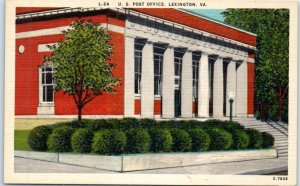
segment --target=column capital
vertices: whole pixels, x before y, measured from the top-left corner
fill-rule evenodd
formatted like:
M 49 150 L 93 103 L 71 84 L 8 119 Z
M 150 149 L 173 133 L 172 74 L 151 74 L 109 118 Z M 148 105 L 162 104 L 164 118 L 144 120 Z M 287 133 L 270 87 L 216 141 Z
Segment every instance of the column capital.
M 175 47 L 171 45 L 168 45 L 167 48 L 172 49 L 176 48 Z
M 209 55 L 207 51 L 201 51 L 201 55 L 205 54 L 203 55 Z
M 191 49 L 187 49 L 186 52 L 190 53 L 193 52 Z

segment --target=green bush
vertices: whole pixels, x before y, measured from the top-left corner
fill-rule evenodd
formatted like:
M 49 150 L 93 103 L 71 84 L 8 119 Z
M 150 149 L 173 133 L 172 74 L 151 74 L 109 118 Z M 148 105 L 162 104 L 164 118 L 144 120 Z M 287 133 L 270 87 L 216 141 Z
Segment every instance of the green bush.
M 151 144 L 151 151 L 156 152 L 168 152 L 172 150 L 173 141 L 172 136 L 169 130 L 165 129 L 157 128 L 153 128 L 155 129 L 150 130 Z
M 102 154 L 111 154 L 109 155 L 116 154 L 120 154 L 124 152 L 126 145 L 126 137 L 125 133 L 119 130 L 114 130 L 116 129 L 111 130 L 105 129 L 104 130 L 97 132 L 94 133 L 94 136 L 92 140 L 92 151 L 93 153 Z
M 79 128 L 81 129 L 78 129 L 72 134 L 71 139 L 71 145 L 74 152 L 85 153 L 91 152 L 91 146 L 93 135 L 93 131 L 92 133 L 89 129 L 83 128 Z
M 51 133 L 52 131 L 49 127 L 45 126 L 39 126 L 30 131 L 28 138 L 28 144 L 30 148 L 36 151 L 46 151 L 47 149 L 47 141 L 48 137 Z
M 250 139 L 248 135 L 247 132 L 244 131 L 239 129 L 235 129 L 234 131 L 233 129 L 232 135 L 233 141 L 232 148 L 235 149 L 247 149 L 248 145 L 249 147 Z
M 262 146 L 264 148 L 269 148 L 273 146 L 274 144 L 274 137 L 270 134 L 266 132 L 262 132 L 263 141 Z
M 69 152 L 72 150 L 71 145 L 71 136 L 74 130 L 72 127 L 67 126 L 63 126 L 53 130 L 52 134 L 50 135 L 47 142 L 48 148 L 50 151 L 59 152 Z
M 92 140 L 91 148 L 93 153 L 100 154 L 109 154 L 110 150 L 109 149 L 109 144 L 110 134 L 109 130 L 103 130 L 101 131 L 95 132 L 93 137 Z
M 185 131 L 181 129 L 172 129 L 171 132 L 172 137 L 173 141 L 173 145 L 172 150 L 176 152 L 185 152 L 190 150 L 191 148 L 192 142 L 190 137 L 188 133 Z
M 136 129 L 132 129 L 127 132 L 126 135 L 127 139 L 126 150 L 128 153 L 141 153 L 149 151 L 151 141 L 150 137 L 148 133 L 145 129 L 137 128 Z
M 250 138 L 250 143 L 248 147 L 251 149 L 258 149 L 262 148 L 263 139 L 262 134 L 258 131 L 254 129 L 246 129 L 246 131 Z
M 212 150 L 226 150 L 230 148 L 233 142 L 232 135 L 228 132 L 225 130 L 221 128 L 213 128 L 206 131 L 210 134 L 209 135 L 211 140 L 210 147 L 209 149 Z
M 140 126 L 139 120 L 136 118 L 124 118 L 123 120 L 122 118 L 119 128 L 120 129 L 122 128 L 124 130 L 129 130 L 133 128 L 139 128 Z
M 126 143 L 127 140 L 126 135 L 123 131 L 117 130 L 115 129 L 110 131 L 109 140 L 109 154 L 120 154 L 124 152 L 125 151 Z
M 196 128 L 188 130 L 188 132 L 191 138 L 192 142 L 191 150 L 194 151 L 205 151 L 209 149 L 210 142 L 210 138 L 209 136 L 203 129 L 199 128 Z
M 142 118 L 144 119 L 140 119 L 139 122 L 142 128 L 149 129 L 150 129 L 156 126 L 157 124 L 157 123 L 154 119 Z

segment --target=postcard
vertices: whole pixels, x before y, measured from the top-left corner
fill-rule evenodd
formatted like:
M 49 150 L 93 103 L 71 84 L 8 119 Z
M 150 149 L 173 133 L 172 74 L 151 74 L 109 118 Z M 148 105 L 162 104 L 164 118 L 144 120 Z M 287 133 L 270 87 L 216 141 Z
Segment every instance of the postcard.
M 86 1 L 60 1 L 6 0 L 5 55 L 4 156 L 4 182 L 12 184 L 110 184 L 151 185 L 296 185 L 297 146 L 297 27 L 297 1 L 221 1 L 192 0 L 188 1 L 168 0 L 164 1 L 154 0 L 141 1 L 137 0 L 114 1 L 108 0 Z

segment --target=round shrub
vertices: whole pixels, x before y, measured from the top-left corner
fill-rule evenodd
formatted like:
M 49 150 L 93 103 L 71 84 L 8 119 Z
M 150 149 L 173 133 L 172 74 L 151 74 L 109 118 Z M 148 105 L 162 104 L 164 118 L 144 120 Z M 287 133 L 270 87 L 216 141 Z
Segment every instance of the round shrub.
M 47 142 L 48 148 L 50 151 L 59 152 L 68 152 L 72 150 L 71 145 L 71 136 L 74 130 L 72 127 L 67 126 L 63 126 L 53 130 L 52 134 L 50 135 Z
M 191 150 L 194 151 L 205 151 L 209 149 L 210 142 L 210 138 L 209 136 L 203 129 L 199 128 L 194 128 L 196 129 L 192 129 L 188 130 L 188 132 L 191 138 L 192 142 Z
M 212 128 L 207 131 L 209 134 L 211 142 L 210 145 L 210 150 L 226 150 L 230 148 L 233 142 L 232 135 L 228 132 L 225 130 L 221 128 Z
M 141 153 L 146 152 L 149 150 L 151 141 L 150 137 L 148 133 L 145 129 L 137 128 L 136 129 L 132 129 L 127 132 L 127 141 L 126 148 L 127 152 L 132 153 Z
M 274 144 L 274 137 L 270 134 L 266 132 L 262 132 L 263 141 L 262 146 L 264 148 L 269 148 L 273 146 Z
M 74 152 L 85 153 L 91 152 L 91 146 L 93 135 L 93 134 L 89 129 L 83 128 L 79 128 L 81 129 L 78 129 L 72 134 L 71 139 L 71 145 Z
M 258 131 L 254 129 L 246 129 L 246 131 L 250 138 L 250 143 L 248 147 L 251 149 L 258 149 L 262 148 L 263 138 L 262 134 Z
M 172 129 L 171 132 L 173 141 L 173 145 L 172 150 L 176 152 L 185 152 L 190 150 L 191 149 L 192 141 L 188 133 L 185 131 L 181 129 Z
M 110 131 L 109 140 L 109 154 L 120 154 L 124 152 L 125 151 L 126 143 L 127 139 L 125 133 L 123 131 L 117 130 L 112 130 Z
M 165 129 L 155 128 L 156 129 L 152 129 L 149 133 L 150 133 L 151 141 L 151 151 L 156 152 L 167 152 L 171 151 L 173 142 L 172 136 L 169 130 Z
M 233 141 L 232 148 L 235 149 L 245 149 L 249 146 L 250 140 L 249 136 L 248 136 L 247 132 L 244 131 L 239 129 L 236 129 L 232 131 L 232 135 Z
M 47 149 L 47 141 L 48 137 L 51 133 L 52 131 L 49 127 L 45 126 L 38 126 L 31 130 L 28 137 L 28 144 L 30 148 L 36 151 L 46 151 Z
M 110 134 L 109 130 L 103 130 L 101 131 L 95 132 L 93 137 L 92 140 L 91 148 L 93 153 L 102 154 L 108 154 L 110 152 L 109 149 L 109 144 Z

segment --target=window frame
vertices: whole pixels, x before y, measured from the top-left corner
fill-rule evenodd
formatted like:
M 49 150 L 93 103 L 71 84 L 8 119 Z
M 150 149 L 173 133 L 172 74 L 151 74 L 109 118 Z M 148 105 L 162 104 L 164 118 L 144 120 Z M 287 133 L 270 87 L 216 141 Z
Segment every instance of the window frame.
M 192 86 L 193 84 L 192 88 L 193 94 L 192 92 L 193 99 L 197 99 L 198 98 L 199 84 L 199 60 L 192 59 L 194 60 L 192 60 L 193 76 L 193 82 Z
M 158 71 L 160 72 L 156 73 L 155 70 L 155 68 L 154 69 L 154 96 L 157 97 L 161 97 L 162 93 L 162 78 L 163 68 L 164 54 L 158 53 L 154 53 L 153 59 L 153 63 L 154 67 L 156 62 L 158 62 Z M 155 56 L 158 56 L 158 60 L 155 59 Z M 158 90 L 156 93 L 155 89 L 156 91 L 156 86 L 158 86 L 157 89 Z M 157 85 L 156 83 L 156 77 L 158 80 L 157 79 L 158 83 Z
M 140 96 L 141 92 L 141 86 L 142 70 L 142 58 L 143 54 L 142 53 L 142 49 L 137 49 L 136 46 L 137 45 L 143 46 L 143 44 L 136 42 L 135 41 L 134 50 L 134 90 L 135 96 Z M 136 86 L 136 78 L 137 76 L 138 84 L 137 82 L 137 87 Z M 138 63 L 138 68 L 136 68 L 136 63 Z M 135 60 L 138 58 L 140 60 Z M 136 88 L 137 89 L 137 93 L 136 90 Z M 136 54 L 138 53 L 139 55 Z
M 39 67 L 39 105 L 44 106 L 53 106 L 55 101 L 54 98 L 55 98 L 54 93 L 55 93 L 54 88 L 55 83 L 54 82 L 54 72 L 53 65 L 51 64 L 44 64 L 44 65 Z M 53 91 L 52 96 L 52 101 L 44 101 L 47 100 L 47 88 L 45 88 L 46 90 L 44 93 L 44 87 L 48 87 L 46 86 L 52 86 Z M 52 79 L 51 83 L 47 83 L 47 74 L 52 74 L 51 80 Z M 46 68 L 51 68 L 51 71 L 46 71 Z

